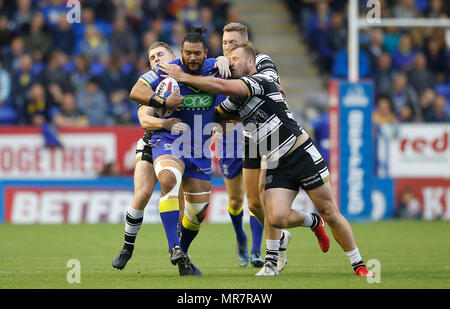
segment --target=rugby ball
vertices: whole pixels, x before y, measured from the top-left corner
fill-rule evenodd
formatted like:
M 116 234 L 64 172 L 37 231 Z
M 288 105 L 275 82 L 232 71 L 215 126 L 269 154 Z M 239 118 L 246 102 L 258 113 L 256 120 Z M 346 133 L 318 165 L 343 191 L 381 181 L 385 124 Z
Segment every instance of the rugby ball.
M 155 93 L 160 96 L 166 98 L 172 93 L 176 90 L 180 88 L 176 80 L 170 77 L 168 77 L 166 78 L 160 82 L 156 89 Z M 155 108 L 155 115 L 159 116 L 160 117 L 167 117 L 174 113 L 174 109 L 164 108 Z M 180 96 L 180 94 L 177 95 Z

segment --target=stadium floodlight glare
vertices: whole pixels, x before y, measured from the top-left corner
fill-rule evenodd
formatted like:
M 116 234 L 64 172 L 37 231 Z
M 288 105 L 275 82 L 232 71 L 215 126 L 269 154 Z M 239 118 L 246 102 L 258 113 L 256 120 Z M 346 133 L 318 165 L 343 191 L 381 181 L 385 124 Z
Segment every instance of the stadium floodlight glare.
M 359 44 L 358 33 L 361 28 L 378 27 L 441 27 L 450 28 L 450 18 L 384 18 L 380 19 L 376 22 L 371 22 L 366 18 L 359 18 L 359 0 L 350 0 L 349 5 L 349 11 L 348 30 L 349 34 L 348 47 L 349 81 L 355 83 L 359 81 L 359 69 L 358 71 L 359 63 L 358 64 L 359 56 Z

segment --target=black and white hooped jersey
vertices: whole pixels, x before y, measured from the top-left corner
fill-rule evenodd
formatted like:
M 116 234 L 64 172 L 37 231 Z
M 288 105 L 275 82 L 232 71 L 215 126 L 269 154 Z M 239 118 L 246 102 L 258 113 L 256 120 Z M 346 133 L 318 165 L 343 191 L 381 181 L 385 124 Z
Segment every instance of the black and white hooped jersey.
M 269 161 L 277 160 L 282 156 L 288 152 L 295 143 L 296 139 L 302 132 L 302 127 L 298 124 L 274 81 L 265 74 L 256 73 L 256 74 L 239 79 L 243 84 L 247 90 L 247 97 L 237 97 L 233 96 L 221 103 L 218 107 L 225 112 L 232 113 L 238 112 L 244 124 L 245 128 L 254 142 L 258 145 L 261 155 L 266 155 Z
M 258 54 L 256 57 L 255 61 L 255 65 L 257 72 L 261 74 L 265 74 L 268 77 L 273 81 L 281 85 L 280 78 L 277 68 L 269 56 L 265 54 Z

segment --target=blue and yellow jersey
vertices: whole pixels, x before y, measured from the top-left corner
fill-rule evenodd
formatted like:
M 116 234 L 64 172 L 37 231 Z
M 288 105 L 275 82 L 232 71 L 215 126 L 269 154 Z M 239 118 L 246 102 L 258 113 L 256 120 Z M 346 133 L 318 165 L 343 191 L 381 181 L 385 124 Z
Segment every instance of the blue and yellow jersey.
M 227 98 L 223 95 L 212 94 L 179 82 L 180 92 L 184 99 L 183 105 L 182 109 L 162 118 L 178 118 L 189 126 L 191 131 L 191 135 L 192 145 L 199 144 L 201 138 L 203 146 L 211 136 L 212 125 L 210 125 L 213 121 L 215 107 Z M 143 75 L 138 79 L 150 87 L 155 91 L 160 82 L 165 78 L 160 76 L 165 73 L 158 66 Z M 218 71 L 214 66 L 217 59 L 209 58 L 205 60 L 202 70 L 198 75 L 203 76 L 210 76 L 221 77 Z M 173 135 L 165 129 L 154 132 L 154 139 L 162 138 L 166 141 L 173 141 L 181 135 Z M 179 58 L 171 62 L 171 64 L 178 64 L 186 73 L 187 71 Z

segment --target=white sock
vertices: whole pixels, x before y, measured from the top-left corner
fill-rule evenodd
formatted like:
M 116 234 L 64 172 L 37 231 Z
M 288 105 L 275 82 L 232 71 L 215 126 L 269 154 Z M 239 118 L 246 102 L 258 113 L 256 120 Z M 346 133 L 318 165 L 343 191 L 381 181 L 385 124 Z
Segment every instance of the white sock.
M 362 261 L 362 257 L 361 256 L 358 248 L 356 248 L 353 250 L 345 253 L 348 257 L 349 258 L 352 265 L 358 262 Z
M 270 262 L 274 265 L 276 266 L 277 265 L 278 257 L 278 253 L 280 245 L 280 241 L 278 240 L 272 240 L 266 239 L 266 255 L 265 260 L 266 262 Z

